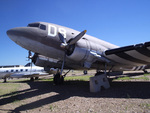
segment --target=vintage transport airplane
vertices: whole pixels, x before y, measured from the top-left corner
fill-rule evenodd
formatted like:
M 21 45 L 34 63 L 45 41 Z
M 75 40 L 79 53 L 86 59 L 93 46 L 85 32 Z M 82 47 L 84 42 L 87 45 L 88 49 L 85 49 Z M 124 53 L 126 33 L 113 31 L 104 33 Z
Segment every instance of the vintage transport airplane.
M 31 23 L 26 27 L 19 27 L 11 29 L 7 31 L 7 34 L 10 38 L 12 40 L 17 44 L 26 49 L 35 53 L 35 54 L 32 58 L 33 62 L 37 65 L 43 66 L 48 69 L 52 67 L 61 69 L 61 71 L 57 73 L 54 77 L 54 82 L 57 84 L 63 82 L 63 78 L 62 73 L 63 69 L 75 69 L 86 70 L 91 69 L 102 70 L 107 71 L 105 70 L 114 71 L 135 70 L 144 69 L 145 66 L 150 64 L 150 42 L 141 43 L 139 44 L 126 46 L 124 47 L 120 47 L 94 37 L 86 34 L 86 30 L 85 30 L 81 32 L 62 26 L 50 23 L 42 22 L 34 22 L 36 23 Z

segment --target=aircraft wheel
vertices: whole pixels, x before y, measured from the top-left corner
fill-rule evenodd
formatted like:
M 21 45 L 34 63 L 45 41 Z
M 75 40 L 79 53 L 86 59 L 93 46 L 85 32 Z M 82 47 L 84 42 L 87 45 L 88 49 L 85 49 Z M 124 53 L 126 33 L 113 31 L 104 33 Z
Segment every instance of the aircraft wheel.
M 32 77 L 31 76 L 30 81 L 34 81 L 34 78 Z
M 144 69 L 145 70 L 143 70 L 145 74 L 148 74 L 148 71 Z
M 6 83 L 7 81 L 5 77 L 3 83 Z
M 39 78 L 40 77 L 35 77 L 35 80 L 38 80 Z
M 64 80 L 64 77 L 59 74 L 61 73 L 57 73 L 54 77 L 53 81 L 55 85 L 59 85 L 63 84 Z
M 85 70 L 83 72 L 85 76 L 87 74 L 87 70 Z

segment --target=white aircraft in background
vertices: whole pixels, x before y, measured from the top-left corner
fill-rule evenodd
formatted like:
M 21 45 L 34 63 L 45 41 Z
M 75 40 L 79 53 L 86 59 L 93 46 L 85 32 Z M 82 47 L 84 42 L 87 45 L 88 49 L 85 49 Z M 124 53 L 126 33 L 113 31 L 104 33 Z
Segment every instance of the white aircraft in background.
M 43 70 L 45 69 L 42 67 L 34 66 L 32 67 L 28 66 L 24 66 L 14 65 L 12 66 L 0 66 L 0 79 L 4 79 L 4 82 L 6 82 L 6 79 L 9 78 L 30 78 L 33 82 L 35 76 L 35 79 L 38 79 L 39 76 L 42 76 L 49 75 L 49 73 Z

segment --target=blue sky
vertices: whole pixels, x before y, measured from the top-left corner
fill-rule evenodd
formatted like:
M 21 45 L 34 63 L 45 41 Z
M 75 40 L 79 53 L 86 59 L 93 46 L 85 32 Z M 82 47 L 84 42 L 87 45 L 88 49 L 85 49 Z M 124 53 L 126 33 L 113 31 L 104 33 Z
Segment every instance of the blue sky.
M 0 0 L 0 59 L 0 65 L 13 65 L 18 64 L 23 65 L 28 63 L 27 58 L 28 52 L 24 49 L 17 45 L 7 37 L 6 31 L 11 28 L 25 26 L 29 23 L 34 22 L 41 21 L 53 23 L 61 25 L 75 29 L 81 31 L 85 29 L 87 30 L 87 34 L 91 35 L 119 46 L 124 46 L 133 44 L 142 43 L 150 40 L 150 0 Z

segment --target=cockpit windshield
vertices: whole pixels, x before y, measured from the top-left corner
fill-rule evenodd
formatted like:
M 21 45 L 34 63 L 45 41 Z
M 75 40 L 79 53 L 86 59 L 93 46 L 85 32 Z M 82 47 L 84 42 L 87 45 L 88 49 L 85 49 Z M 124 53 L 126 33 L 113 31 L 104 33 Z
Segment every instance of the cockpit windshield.
M 46 26 L 42 24 L 36 23 L 31 23 L 33 24 L 28 24 L 27 28 L 28 27 L 35 27 L 39 28 L 43 30 L 46 30 Z
M 39 27 L 40 24 L 39 24 L 33 23 L 35 24 L 28 24 L 28 27 Z

